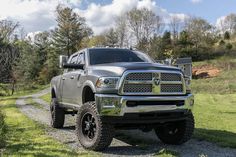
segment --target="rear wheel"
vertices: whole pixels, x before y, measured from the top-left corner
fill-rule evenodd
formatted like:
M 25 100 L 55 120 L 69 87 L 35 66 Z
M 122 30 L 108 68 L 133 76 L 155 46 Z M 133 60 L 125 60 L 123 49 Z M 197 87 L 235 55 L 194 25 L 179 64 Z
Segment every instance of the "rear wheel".
M 156 134 L 158 137 L 163 143 L 177 145 L 182 144 L 188 141 L 191 137 L 193 133 L 194 129 L 194 118 L 192 114 L 192 113 L 187 116 L 187 117 L 184 121 L 172 122 L 164 125 L 155 129 Z
M 54 128 L 62 128 L 64 124 L 65 116 L 64 109 L 60 107 L 57 103 L 56 98 L 52 98 L 50 106 L 51 118 L 51 126 Z
M 76 129 L 77 136 L 80 143 L 85 149 L 96 150 L 94 151 L 99 151 L 103 150 L 109 146 L 112 141 L 113 137 L 112 135 L 113 133 L 113 129 L 112 125 L 104 123 L 102 121 L 97 111 L 97 108 L 95 102 L 89 102 L 82 105 L 77 114 L 77 118 Z

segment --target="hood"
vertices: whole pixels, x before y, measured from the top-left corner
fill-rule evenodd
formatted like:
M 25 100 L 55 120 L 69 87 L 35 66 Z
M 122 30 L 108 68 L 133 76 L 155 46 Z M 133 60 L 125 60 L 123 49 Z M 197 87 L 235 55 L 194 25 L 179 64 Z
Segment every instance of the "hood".
M 94 74 L 95 73 L 96 73 L 101 76 L 122 76 L 123 73 L 127 70 L 157 70 L 174 71 L 181 71 L 179 68 L 171 66 L 167 66 L 162 64 L 156 63 L 145 63 L 137 62 L 139 63 L 133 62 L 128 63 L 126 62 L 120 62 L 118 63 L 112 63 L 96 65 L 90 67 Z

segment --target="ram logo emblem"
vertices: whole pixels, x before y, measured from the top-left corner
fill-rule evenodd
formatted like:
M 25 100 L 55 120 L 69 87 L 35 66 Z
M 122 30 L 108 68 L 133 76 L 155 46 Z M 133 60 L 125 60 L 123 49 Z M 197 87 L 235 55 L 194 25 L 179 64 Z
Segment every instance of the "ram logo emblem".
M 160 84 L 160 80 L 158 78 L 154 78 L 153 81 L 156 86 L 158 86 Z

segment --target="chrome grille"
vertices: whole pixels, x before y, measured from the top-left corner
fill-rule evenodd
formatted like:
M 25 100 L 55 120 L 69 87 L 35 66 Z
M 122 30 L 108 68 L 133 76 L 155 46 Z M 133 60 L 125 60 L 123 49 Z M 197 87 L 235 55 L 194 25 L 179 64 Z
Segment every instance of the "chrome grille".
M 161 92 L 164 93 L 181 93 L 183 90 L 182 84 L 162 84 L 161 87 Z
M 151 93 L 152 91 L 152 85 L 150 84 L 125 84 L 124 87 L 123 91 L 126 93 Z
M 142 80 L 140 81 L 145 80 L 152 80 L 152 73 L 131 73 L 126 76 L 126 80 L 133 80 L 137 81 Z
M 160 71 L 150 70 L 150 72 L 148 71 L 139 71 L 135 72 L 129 71 L 124 74 L 124 78 L 122 86 L 121 93 L 131 95 L 139 94 L 154 95 L 163 95 L 180 94 L 184 94 L 185 91 L 183 79 L 181 73 L 177 72 Z M 160 81 L 159 82 L 159 83 L 156 82 Z
M 161 73 L 161 81 L 181 81 L 181 75 L 180 74 L 172 73 Z

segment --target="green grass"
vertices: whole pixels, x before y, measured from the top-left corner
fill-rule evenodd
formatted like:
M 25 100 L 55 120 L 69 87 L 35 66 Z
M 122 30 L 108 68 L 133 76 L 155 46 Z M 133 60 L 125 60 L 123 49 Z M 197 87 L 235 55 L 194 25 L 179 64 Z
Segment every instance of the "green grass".
M 156 153 L 153 155 L 156 157 L 178 157 L 179 155 L 179 153 L 175 151 L 167 149 L 162 149 L 160 150 Z
M 5 114 L 3 114 L 3 113 L 0 109 L 0 148 L 3 148 L 5 145 L 6 136 L 7 128 L 5 122 Z
M 49 93 L 47 94 L 46 94 L 40 97 L 40 98 L 49 103 L 50 103 L 51 99 L 51 94 Z
M 38 85 L 32 84 L 34 85 L 21 85 L 21 87 L 15 91 L 13 96 L 19 96 L 31 94 L 42 90 L 49 87 L 49 85 Z M 10 95 L 6 95 L 11 93 L 12 92 L 8 91 L 10 93 L 6 93 L 6 91 L 4 91 L 1 87 L 0 89 L 0 98 L 5 96 L 5 97 Z M 1 86 L 7 86 L 6 84 L 2 84 L 0 83 Z
M 68 148 L 64 145 L 57 141 L 46 135 L 44 130 L 44 126 L 38 124 L 32 120 L 31 120 L 25 116 L 16 108 L 15 103 L 16 98 L 12 97 L 8 97 L 0 100 L 0 109 L 5 113 L 6 117 L 6 123 L 8 127 L 7 138 L 7 144 L 1 155 L 4 156 L 44 156 L 48 157 L 53 156 L 51 157 L 60 156 L 93 156 L 96 154 L 84 151 L 76 152 Z
M 235 107 L 236 101 L 236 94 L 227 94 L 223 95 L 217 94 L 196 94 L 195 97 L 195 102 L 194 112 L 196 127 L 194 136 L 199 139 L 203 139 L 209 141 L 214 142 L 222 146 L 224 146 L 236 148 L 236 105 Z
M 206 65 L 213 66 L 218 68 L 222 71 L 219 76 L 212 78 L 192 80 L 192 90 L 195 95 L 195 103 L 194 112 L 196 124 L 195 134 L 194 137 L 199 139 L 203 139 L 209 141 L 214 142 L 222 146 L 226 146 L 236 148 L 236 101 L 236 59 L 225 57 L 220 58 L 220 59 L 194 63 L 193 66 L 199 66 Z

